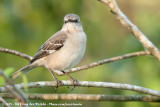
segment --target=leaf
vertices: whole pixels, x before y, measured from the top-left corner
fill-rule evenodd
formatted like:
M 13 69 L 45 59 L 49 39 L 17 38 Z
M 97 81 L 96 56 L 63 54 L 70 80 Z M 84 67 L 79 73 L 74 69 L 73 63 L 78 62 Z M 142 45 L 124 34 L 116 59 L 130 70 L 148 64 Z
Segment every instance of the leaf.
M 4 74 L 8 77 L 14 72 L 14 68 L 13 67 L 9 67 L 4 70 Z
M 22 78 L 24 85 L 24 89 L 27 93 L 28 91 L 28 85 L 27 87 L 28 80 L 26 74 L 23 74 L 22 72 Z
M 2 72 L 7 76 L 8 77 L 14 72 L 14 68 L 13 67 L 9 67 L 7 68 Z M 5 79 L 1 76 L 0 77 L 0 86 L 3 86 L 4 82 L 5 84 Z

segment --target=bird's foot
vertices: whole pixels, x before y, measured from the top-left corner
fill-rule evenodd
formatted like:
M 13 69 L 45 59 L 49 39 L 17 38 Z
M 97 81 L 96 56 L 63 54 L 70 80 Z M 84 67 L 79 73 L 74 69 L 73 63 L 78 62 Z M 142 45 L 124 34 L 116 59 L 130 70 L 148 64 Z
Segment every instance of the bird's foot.
M 52 75 L 55 81 L 56 81 L 56 86 L 55 84 L 56 88 L 56 92 L 58 88 L 60 85 L 63 85 L 62 81 L 58 80 L 51 69 L 49 67 L 48 69 Z
M 59 86 L 63 85 L 63 82 L 57 79 L 55 79 L 56 83 L 56 90 L 57 90 Z
M 75 87 L 76 86 L 80 85 L 79 84 L 79 83 L 76 79 L 72 78 L 70 75 L 69 76 L 67 72 L 66 74 L 63 70 L 62 72 L 68 77 L 69 77 L 72 82 L 73 88 L 72 87 L 71 92 Z M 69 88 L 68 85 L 67 87 Z
M 74 79 L 73 77 L 71 80 L 73 85 L 73 89 L 72 87 L 71 92 L 75 87 L 76 86 L 80 85 L 79 84 L 78 80 Z

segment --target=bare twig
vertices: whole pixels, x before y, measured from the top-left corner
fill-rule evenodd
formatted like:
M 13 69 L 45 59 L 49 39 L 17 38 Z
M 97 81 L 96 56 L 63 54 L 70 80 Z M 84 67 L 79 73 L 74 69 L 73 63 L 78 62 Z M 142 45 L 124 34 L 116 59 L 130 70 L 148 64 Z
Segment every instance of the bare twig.
M 140 42 L 148 51 L 152 53 L 152 55 L 160 61 L 160 53 L 157 47 L 143 34 L 137 27 L 137 26 L 132 23 L 127 17 L 120 9 L 117 4 L 115 0 L 99 0 L 99 1 L 110 8 L 112 12 L 124 27 L 128 29 Z
M 18 51 L 5 48 L 0 47 L 0 52 L 10 53 L 11 54 L 19 56 L 26 59 L 31 60 L 32 58 L 32 57 L 26 54 L 19 52 Z
M 115 56 L 117 57 L 108 58 L 103 60 L 97 61 L 99 62 L 94 62 L 90 64 L 81 66 L 76 68 L 72 68 L 71 70 L 67 70 L 64 72 L 71 73 L 83 70 L 90 68 L 91 68 L 104 64 L 116 61 L 129 58 L 136 57 L 137 56 L 150 55 L 150 52 L 148 51 L 139 51 L 141 52 L 136 52 L 127 54 L 120 56 Z M 57 72 L 56 74 L 60 76 L 61 75 L 65 75 L 63 73 Z
M 6 107 L 10 107 L 10 105 L 8 105 L 6 101 L 1 97 L 0 98 L 0 104 L 1 102 L 3 106 Z
M 83 87 L 92 87 L 107 88 L 119 89 L 126 90 L 134 91 L 147 94 L 160 97 L 160 91 L 158 91 L 142 87 L 134 85 L 125 84 L 117 83 L 103 82 L 99 82 L 79 81 L 79 85 L 76 86 Z M 56 82 L 55 81 L 51 82 L 50 81 L 46 81 L 44 82 L 31 82 L 27 84 L 21 83 L 22 84 L 17 84 L 16 87 L 19 88 L 23 88 L 27 85 L 28 88 L 37 88 L 50 87 L 54 87 L 56 86 Z M 59 86 L 73 86 L 73 83 L 70 81 L 62 81 L 62 84 Z M 0 87 L 0 92 L 3 93 L 1 92 L 6 92 L 5 88 L 4 87 Z
M 21 97 L 18 93 L 14 91 L 15 90 L 6 84 L 4 86 L 7 92 L 10 92 L 11 94 L 18 102 L 23 103 L 24 103 L 23 101 L 23 97 L 22 99 Z
M 70 100 L 74 101 L 72 100 L 81 101 L 134 101 L 149 102 L 160 102 L 160 97 L 151 96 L 137 95 L 127 95 L 129 96 L 121 95 L 103 95 L 87 94 L 28 94 L 28 98 L 31 100 Z M 10 94 L 6 93 L 0 93 L 0 96 L 4 98 L 12 98 L 14 97 Z
M 4 84 L 5 89 L 9 92 L 11 92 L 12 96 L 13 94 L 17 100 L 18 99 L 19 102 L 23 103 L 27 103 L 28 102 L 28 98 L 26 96 L 23 92 L 23 91 L 16 87 L 12 81 L 0 70 L 0 76 L 1 76 L 5 79 L 6 83 L 7 84 Z

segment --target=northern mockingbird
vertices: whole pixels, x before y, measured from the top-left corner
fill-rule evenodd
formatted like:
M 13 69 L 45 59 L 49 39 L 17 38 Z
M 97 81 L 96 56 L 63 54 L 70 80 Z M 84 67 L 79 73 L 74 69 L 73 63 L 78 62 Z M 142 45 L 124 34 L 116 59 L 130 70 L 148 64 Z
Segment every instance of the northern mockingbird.
M 67 14 L 64 18 L 64 23 L 62 29 L 49 38 L 38 50 L 36 54 L 34 55 L 33 59 L 29 61 L 29 64 L 25 66 L 11 75 L 12 79 L 16 79 L 22 73 L 20 72 L 25 73 L 36 67 L 42 66 L 49 70 L 52 75 L 57 83 L 57 89 L 61 82 L 55 77 L 54 73 L 59 74 L 59 73 L 63 73 L 66 74 L 72 81 L 75 88 L 75 83 L 79 82 L 78 81 L 74 79 L 66 73 L 65 72 L 65 70 L 72 68 L 74 66 L 79 63 L 79 62 L 83 56 L 85 51 L 87 38 L 85 32 L 83 31 L 82 24 L 81 24 L 79 16 L 75 14 Z

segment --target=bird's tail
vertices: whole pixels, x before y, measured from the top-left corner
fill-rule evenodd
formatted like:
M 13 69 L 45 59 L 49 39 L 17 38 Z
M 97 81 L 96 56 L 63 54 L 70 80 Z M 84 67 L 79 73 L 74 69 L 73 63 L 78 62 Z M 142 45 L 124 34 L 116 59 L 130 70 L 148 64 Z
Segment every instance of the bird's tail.
M 13 80 L 19 77 L 22 73 L 26 73 L 32 69 L 34 68 L 36 67 L 34 67 L 30 64 L 29 64 L 25 66 L 12 74 L 11 73 L 11 77 Z

